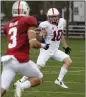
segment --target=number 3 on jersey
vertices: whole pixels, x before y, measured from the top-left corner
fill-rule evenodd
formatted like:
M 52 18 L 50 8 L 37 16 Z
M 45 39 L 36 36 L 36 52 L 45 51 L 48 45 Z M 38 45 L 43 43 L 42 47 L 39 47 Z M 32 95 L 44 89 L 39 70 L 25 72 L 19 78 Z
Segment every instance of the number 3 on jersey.
M 9 35 L 12 34 L 10 38 L 10 40 L 13 42 L 8 44 L 8 48 L 14 48 L 17 44 L 16 38 L 17 34 L 17 28 L 15 27 L 11 28 L 10 27 L 9 34 Z
M 62 34 L 62 30 L 58 30 L 58 35 L 56 31 L 53 32 L 53 36 L 54 35 L 52 39 L 50 40 L 55 41 L 57 40 L 58 42 L 61 38 Z

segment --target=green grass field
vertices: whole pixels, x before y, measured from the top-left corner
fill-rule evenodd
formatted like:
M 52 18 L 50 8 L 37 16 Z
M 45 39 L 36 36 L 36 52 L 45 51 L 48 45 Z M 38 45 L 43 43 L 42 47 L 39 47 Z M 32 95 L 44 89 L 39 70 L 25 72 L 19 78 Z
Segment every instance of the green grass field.
M 49 60 L 46 65 L 45 68 L 42 69 L 42 71 L 44 75 L 44 83 L 41 85 L 34 88 L 32 88 L 24 90 L 23 95 L 22 97 L 85 97 L 85 76 L 84 78 L 85 74 L 85 44 L 84 40 L 68 40 L 67 42 L 72 49 L 72 51 L 70 55 L 73 61 L 72 67 L 71 69 L 64 78 L 64 80 L 65 84 L 70 88 L 66 89 L 60 88 L 60 87 L 54 84 L 54 82 L 57 77 L 59 73 L 59 71 L 62 65 L 62 63 L 52 60 Z M 31 59 L 35 61 L 35 63 L 39 52 L 39 50 L 33 49 L 31 49 Z M 6 41 L 5 37 L 2 37 L 1 46 L 2 51 L 1 49 L 2 56 L 5 52 L 6 46 Z M 13 87 L 13 83 L 12 83 L 10 88 L 8 92 L 4 97 L 13 97 L 13 92 L 14 94 Z M 14 82 L 18 79 L 22 77 L 23 76 L 18 74 L 14 80 L 13 82 Z

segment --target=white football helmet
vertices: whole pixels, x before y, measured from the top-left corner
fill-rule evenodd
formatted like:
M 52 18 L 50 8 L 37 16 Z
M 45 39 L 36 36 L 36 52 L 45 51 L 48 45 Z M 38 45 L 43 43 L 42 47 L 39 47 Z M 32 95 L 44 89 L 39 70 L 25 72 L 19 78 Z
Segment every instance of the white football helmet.
M 50 8 L 47 13 L 48 20 L 50 23 L 57 24 L 59 20 L 59 15 L 60 15 L 59 11 L 55 8 Z
M 28 4 L 24 1 L 17 1 L 13 4 L 12 9 L 12 15 L 13 17 L 20 16 L 29 16 L 30 8 Z
M 59 11 L 55 8 L 50 8 L 47 13 L 47 16 L 56 16 L 60 15 Z

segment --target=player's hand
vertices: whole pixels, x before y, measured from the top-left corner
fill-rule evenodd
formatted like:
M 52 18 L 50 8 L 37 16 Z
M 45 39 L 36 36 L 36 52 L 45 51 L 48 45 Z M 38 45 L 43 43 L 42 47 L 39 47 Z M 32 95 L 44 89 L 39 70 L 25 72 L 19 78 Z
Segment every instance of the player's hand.
M 50 44 L 45 44 L 47 45 L 43 48 L 46 50 L 48 49 Z
M 72 51 L 70 47 L 65 47 L 67 48 L 62 47 L 65 49 L 65 53 L 68 54 L 70 54 L 71 50 Z

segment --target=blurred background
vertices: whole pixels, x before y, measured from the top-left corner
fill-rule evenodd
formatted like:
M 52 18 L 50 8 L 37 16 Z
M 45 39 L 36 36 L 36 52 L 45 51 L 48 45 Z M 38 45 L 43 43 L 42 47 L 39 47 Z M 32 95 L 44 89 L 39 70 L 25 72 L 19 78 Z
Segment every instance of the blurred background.
M 37 18 L 38 22 L 39 23 L 44 20 L 46 19 L 46 14 L 48 9 L 52 7 L 53 7 L 57 8 L 60 12 L 60 17 L 65 18 L 67 22 L 67 25 L 65 30 L 65 34 L 67 38 L 74 38 L 85 39 L 85 14 L 84 16 L 85 2 L 83 1 L 79 2 L 73 1 L 27 1 L 28 5 L 29 4 L 31 11 L 30 10 L 30 15 L 34 15 Z M 11 9 L 12 11 L 12 6 L 15 1 L 1 1 L 1 12 L 2 28 L 4 27 L 2 26 L 12 18 Z M 43 14 L 43 16 L 40 16 L 40 14 Z M 2 33 L 3 35 L 3 30 L 1 31 Z

